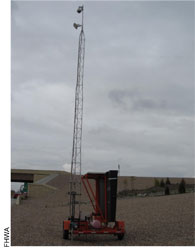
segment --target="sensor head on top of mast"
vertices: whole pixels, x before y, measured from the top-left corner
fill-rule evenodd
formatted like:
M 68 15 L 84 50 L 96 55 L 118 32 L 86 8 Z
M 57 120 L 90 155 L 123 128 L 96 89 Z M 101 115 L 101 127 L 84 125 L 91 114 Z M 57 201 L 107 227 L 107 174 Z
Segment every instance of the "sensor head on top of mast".
M 83 10 L 83 6 L 79 6 L 77 10 L 77 13 L 81 13 Z

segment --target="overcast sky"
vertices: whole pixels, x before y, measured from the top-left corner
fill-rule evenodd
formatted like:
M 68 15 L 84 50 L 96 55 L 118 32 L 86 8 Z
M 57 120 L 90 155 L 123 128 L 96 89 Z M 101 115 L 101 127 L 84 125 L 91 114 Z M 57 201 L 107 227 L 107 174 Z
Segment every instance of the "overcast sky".
M 165 176 L 186 177 L 194 176 L 194 34 L 194 2 L 172 2 L 85 2 L 85 27 L 86 43 L 84 85 L 84 105 L 82 159 L 82 173 L 89 171 L 106 171 L 110 169 L 116 169 L 119 163 L 121 167 L 121 175 L 148 176 Z M 81 16 L 75 12 L 80 2 L 41 2 L 12 2 L 12 133 L 12 168 L 70 170 L 73 128 L 74 104 L 74 93 L 76 81 L 76 72 L 79 30 L 73 28 L 73 22 L 80 22 Z

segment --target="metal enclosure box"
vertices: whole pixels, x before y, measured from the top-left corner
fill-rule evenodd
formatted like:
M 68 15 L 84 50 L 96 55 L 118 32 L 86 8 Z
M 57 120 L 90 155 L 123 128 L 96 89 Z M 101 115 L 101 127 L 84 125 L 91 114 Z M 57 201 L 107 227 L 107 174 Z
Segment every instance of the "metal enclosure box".
M 106 173 L 107 183 L 107 216 L 108 222 L 113 222 L 115 221 L 116 213 L 116 207 L 117 189 L 117 179 L 118 171 L 112 170 Z
M 116 170 L 111 170 L 107 172 L 106 172 L 104 177 L 106 177 L 106 184 L 105 182 L 105 178 L 101 178 L 103 177 L 101 176 L 97 183 L 98 193 L 98 201 L 99 205 L 104 217 L 105 217 L 105 210 L 107 210 L 107 221 L 109 222 L 113 222 L 115 221 L 116 213 L 116 208 L 117 188 L 117 179 L 118 171 Z M 105 197 L 106 195 L 106 199 Z M 106 205 L 105 203 L 106 201 Z

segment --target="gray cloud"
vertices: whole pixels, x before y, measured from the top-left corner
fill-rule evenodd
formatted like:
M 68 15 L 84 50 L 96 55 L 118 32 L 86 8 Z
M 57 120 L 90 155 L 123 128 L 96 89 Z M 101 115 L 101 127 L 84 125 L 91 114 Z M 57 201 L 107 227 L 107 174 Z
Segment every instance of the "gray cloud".
M 83 151 L 83 172 L 90 171 L 104 171 L 114 168 L 120 163 L 123 175 L 156 176 L 194 176 L 194 142 L 193 138 L 194 110 L 194 2 L 172 2 L 85 2 L 85 22 L 86 44 L 84 90 Z M 76 76 L 78 32 L 73 29 L 72 24 L 80 21 L 80 17 L 76 12 L 77 2 L 34 1 L 12 2 L 12 143 L 12 167 L 19 168 L 62 169 L 64 165 L 69 166 L 71 159 L 74 103 L 74 95 Z

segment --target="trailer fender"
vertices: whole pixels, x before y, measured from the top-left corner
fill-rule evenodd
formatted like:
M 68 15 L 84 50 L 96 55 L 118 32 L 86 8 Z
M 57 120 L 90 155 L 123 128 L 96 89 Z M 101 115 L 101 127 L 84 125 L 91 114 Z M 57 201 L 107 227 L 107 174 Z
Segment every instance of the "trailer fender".
M 70 230 L 70 220 L 66 221 L 65 222 L 64 220 L 63 225 L 64 230 Z
M 116 221 L 116 226 L 117 230 L 122 230 L 120 231 L 125 232 L 125 225 L 124 221 Z

